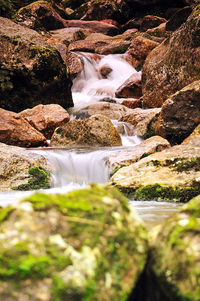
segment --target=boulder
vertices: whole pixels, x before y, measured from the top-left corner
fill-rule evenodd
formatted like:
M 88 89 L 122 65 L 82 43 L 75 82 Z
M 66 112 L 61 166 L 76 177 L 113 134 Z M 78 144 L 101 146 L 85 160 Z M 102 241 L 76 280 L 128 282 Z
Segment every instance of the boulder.
M 200 123 L 194 130 L 182 143 L 183 145 L 183 143 L 187 143 L 192 139 L 195 137 L 200 137 Z
M 108 43 L 104 42 L 100 42 L 85 40 L 79 40 L 81 41 L 77 41 L 70 43 L 70 44 L 68 48 L 69 51 L 75 51 L 88 52 L 92 52 L 92 53 L 96 52 L 96 48 L 104 45 Z
M 145 265 L 147 254 L 147 233 L 142 222 L 134 209 L 129 206 L 125 197 L 112 187 L 93 185 L 87 188 L 61 195 L 39 194 L 32 195 L 12 206 L 0 209 L 1 216 L 0 239 L 1 248 L 0 255 L 2 259 L 0 263 L 1 281 L 0 300 L 7 300 L 46 301 L 55 300 L 98 300 L 100 295 L 102 301 L 114 300 L 118 301 L 126 300 L 132 289 L 135 285 Z
M 92 104 L 87 107 L 87 108 L 77 112 L 73 112 L 73 113 L 76 117 L 77 118 L 81 118 L 81 116 L 85 116 L 89 117 L 93 115 L 100 114 L 109 118 L 113 120 L 119 120 L 124 116 L 127 114 L 129 114 L 133 111 L 120 104 L 107 102 L 100 102 L 98 103 Z
M 137 69 L 141 69 L 144 63 L 146 58 L 151 51 L 156 47 L 160 44 L 159 43 L 146 38 L 141 36 L 139 36 L 135 38 L 134 37 L 131 43 L 130 47 L 125 54 L 125 58 L 133 67 Z
M 180 27 L 187 19 L 191 13 L 192 12 L 192 8 L 190 6 L 186 6 L 176 11 L 167 22 L 166 25 L 166 30 L 169 31 L 174 31 Z
M 129 77 L 116 91 L 115 94 L 116 97 L 121 98 L 138 98 L 142 96 L 141 76 L 141 74 L 139 73 L 135 73 Z
M 13 17 L 15 13 L 19 8 L 27 5 L 36 0 L 26 0 L 10 1 L 0 0 L 0 16 L 4 17 L 9 18 Z
M 107 160 L 107 165 L 108 165 L 112 175 L 120 168 L 126 165 L 129 165 L 134 163 L 138 161 L 142 158 L 146 157 L 156 152 L 161 151 L 165 149 L 170 147 L 170 146 L 169 142 L 165 139 L 159 136 L 154 136 L 152 137 L 147 139 L 139 144 L 140 145 L 135 145 L 130 147 L 126 147 L 126 149 L 119 151 L 114 152 L 108 155 Z
M 6 110 L 0 108 L 0 142 L 2 142 L 9 145 L 13 145 L 18 146 L 27 147 L 46 146 L 47 144 L 46 138 L 39 132 L 33 127 L 22 117 L 18 114 L 10 111 L 6 111 Z
M 29 28 L 32 29 L 39 31 L 47 31 L 61 28 L 65 27 L 66 21 L 60 17 L 60 16 L 47 1 L 36 1 L 26 6 L 21 8 L 16 14 L 14 19 L 16 23 Z
M 120 121 L 127 122 L 135 126 L 135 135 L 144 136 L 142 137 L 147 138 L 154 135 L 155 133 L 155 129 L 154 129 L 160 113 L 161 109 L 157 108 L 158 109 L 145 109 L 137 108 L 132 110 L 121 118 Z
M 181 143 L 186 137 L 190 135 L 196 126 L 196 120 L 200 115 L 200 104 L 199 100 L 200 96 L 200 81 L 196 81 L 191 84 L 185 87 L 181 90 L 177 92 L 167 99 L 164 103 L 162 107 L 160 116 L 158 124 L 156 127 L 156 133 L 161 135 L 166 138 L 173 143 Z
M 146 107 L 160 107 L 168 97 L 194 81 L 200 79 L 200 52 L 199 33 L 200 27 L 199 28 L 200 13 L 199 15 L 200 5 L 198 5 L 184 24 L 172 34 L 171 38 L 166 40 L 152 51 L 147 58 L 143 67 L 142 84 L 143 82 L 143 102 Z
M 0 94 L 0 107 L 17 112 L 33 107 L 39 104 L 43 104 L 56 103 L 66 108 L 74 105 L 73 104 L 71 93 L 71 82 L 66 71 L 66 66 L 57 50 L 46 43 L 38 33 L 32 30 L 16 24 L 10 20 L 0 17 Z
M 165 300 L 165 296 L 169 300 L 189 300 L 187 301 L 199 300 L 200 294 L 200 285 L 199 287 L 200 271 L 199 267 L 200 265 L 200 221 L 199 217 L 200 199 L 200 195 L 190 201 L 185 205 L 172 217 L 165 223 L 163 225 L 153 241 L 150 253 L 148 268 L 149 272 L 147 276 L 154 288 L 151 287 L 152 299 L 156 301 Z M 162 293 L 160 296 L 156 290 L 155 297 L 153 292 L 160 286 Z M 144 288 L 144 285 L 143 288 L 149 296 L 148 288 Z M 153 276 L 153 282 L 149 279 Z
M 83 71 L 84 65 L 80 57 L 76 54 L 69 51 L 66 54 L 65 61 L 69 69 L 69 73 L 72 79 L 74 79 L 77 75 Z
M 114 54 L 118 54 L 125 53 L 129 47 L 131 43 L 130 41 L 121 41 L 121 42 L 109 44 L 109 45 L 98 46 L 95 50 L 98 53 L 103 55 Z
M 19 147 L 5 145 L 7 144 L 0 143 L 0 158 L 1 162 L 0 169 L 0 191 L 9 191 L 13 187 L 21 185 L 26 184 L 29 179 L 30 181 L 31 175 L 29 174 L 29 170 L 38 166 L 42 167 L 48 171 L 49 167 L 45 158 L 41 155 L 37 154 L 32 151 L 27 150 Z
M 73 120 L 69 121 L 66 125 L 57 128 L 54 133 L 51 140 L 51 146 L 69 146 L 67 145 L 78 146 L 121 146 L 121 138 L 117 131 L 112 123 L 109 118 L 101 115 L 93 115 L 87 119 L 81 120 Z
M 142 100 L 141 98 L 139 99 L 126 99 L 121 102 L 121 104 L 131 109 L 140 108 L 142 108 Z
M 152 36 L 154 37 L 158 37 L 163 38 L 163 40 L 168 37 L 169 37 L 170 33 L 166 31 L 166 23 L 161 23 L 160 25 L 154 28 L 150 29 L 149 28 L 146 32 L 147 34 Z
M 91 30 L 91 31 L 99 33 L 102 33 L 106 35 L 115 35 L 119 34 L 119 28 L 113 25 L 98 21 L 93 21 L 75 20 L 67 20 L 67 26 L 70 27 L 77 27 Z
M 123 191 L 132 194 L 130 197 L 137 200 L 156 200 L 177 201 L 186 202 L 200 193 L 200 138 L 193 138 L 186 144 L 178 145 L 156 153 L 149 156 L 129 166 L 120 168 L 113 176 L 110 182 L 118 187 Z
M 39 105 L 31 109 L 27 109 L 19 113 L 19 115 L 29 122 L 31 126 L 35 128 L 36 130 L 40 132 L 48 139 L 50 139 L 53 133 L 56 128 L 63 125 L 69 121 L 70 117 L 67 111 L 64 109 L 59 105 L 55 104 L 52 104 L 48 105 Z
M 151 15 L 147 15 L 145 16 L 144 16 L 141 22 L 140 27 L 140 31 L 144 31 L 143 32 L 148 30 L 149 29 L 154 28 L 158 26 L 163 23 L 166 23 L 167 21 L 166 19 L 156 16 Z
M 86 29 L 75 27 L 66 27 L 68 28 L 56 29 L 58 30 L 53 30 L 50 32 L 51 36 L 61 43 L 65 44 L 67 47 L 71 42 L 79 40 L 83 40 L 92 33 L 91 32 L 91 31 Z

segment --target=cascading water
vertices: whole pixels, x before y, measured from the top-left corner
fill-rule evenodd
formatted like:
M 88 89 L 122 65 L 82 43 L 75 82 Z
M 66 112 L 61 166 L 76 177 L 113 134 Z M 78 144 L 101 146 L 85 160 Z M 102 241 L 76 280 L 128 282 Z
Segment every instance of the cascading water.
M 123 146 L 121 147 L 91 149 L 55 149 L 49 148 L 30 150 L 45 156 L 52 170 L 52 188 L 45 191 L 47 193 L 64 193 L 75 189 L 79 189 L 90 183 L 106 183 L 109 178 L 109 170 L 106 164 L 106 160 L 109 153 L 118 151 L 128 146 L 139 144 L 142 140 L 138 137 L 133 135 L 134 131 L 132 126 L 126 123 L 113 120 L 114 126 L 118 129 L 121 135 Z M 84 69 L 74 80 L 72 89 L 74 102 L 75 105 L 74 110 L 79 110 L 104 98 L 115 98 L 115 91 L 120 85 L 134 73 L 136 72 L 140 78 L 140 73 L 138 72 L 123 59 L 122 55 L 116 55 L 100 56 L 96 59 L 92 58 L 91 54 L 80 54 L 84 64 Z M 131 202 L 143 218 L 151 226 L 161 221 L 172 213 L 177 209 L 177 205 L 167 203 L 149 202 L 136 202 Z M 15 191 L 0 193 L 0 202 L 2 206 L 7 205 L 31 193 L 32 192 L 20 192 Z M 109 69 L 109 73 L 106 78 L 101 77 L 100 69 L 105 66 Z

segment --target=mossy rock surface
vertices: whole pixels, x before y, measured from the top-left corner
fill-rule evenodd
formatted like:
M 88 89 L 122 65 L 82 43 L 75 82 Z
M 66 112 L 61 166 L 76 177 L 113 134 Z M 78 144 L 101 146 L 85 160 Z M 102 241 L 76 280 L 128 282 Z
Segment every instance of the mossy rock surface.
M 130 195 L 130 197 L 139 200 L 154 200 L 177 201 L 186 202 L 200 193 L 200 140 L 198 137 L 192 139 L 187 143 L 175 146 L 148 156 L 148 157 L 142 159 L 136 163 L 119 169 L 112 177 L 110 182 L 115 185 L 123 191 Z
M 16 24 L 10 20 L 0 17 L 0 46 L 1 50 L 0 55 L 0 104 L 1 108 L 17 112 L 21 111 L 27 108 L 31 108 L 39 104 L 57 103 L 66 108 L 73 105 L 71 90 L 71 81 L 68 75 L 67 68 L 57 50 L 45 42 L 43 38 L 35 31 Z
M 60 301 L 71 300 L 127 300 L 128 296 L 135 284 L 145 265 L 147 249 L 147 234 L 141 221 L 136 212 L 130 208 L 125 197 L 113 187 L 92 185 L 87 188 L 61 195 L 35 194 L 21 201 L 17 205 L 0 209 L 0 241 L 1 245 L 0 254 L 0 279 L 1 285 L 0 300 L 38 300 Z
M 200 300 L 200 195 L 191 200 L 188 204 L 184 205 L 181 210 L 166 222 L 161 229 L 152 243 L 152 247 L 150 257 L 150 261 L 148 269 L 154 274 L 156 284 L 163 293 L 162 300 L 167 300 L 172 301 L 176 300 L 185 301 L 196 301 Z M 154 300 L 157 301 L 156 297 Z

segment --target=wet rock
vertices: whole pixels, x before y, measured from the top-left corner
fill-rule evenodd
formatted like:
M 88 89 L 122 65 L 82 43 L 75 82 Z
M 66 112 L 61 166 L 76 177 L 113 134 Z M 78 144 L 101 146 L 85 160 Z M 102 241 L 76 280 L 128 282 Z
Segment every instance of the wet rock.
M 139 144 L 134 146 L 128 147 L 122 151 L 115 152 L 108 155 L 107 159 L 107 163 L 112 174 L 117 171 L 117 170 L 123 166 L 132 164 L 138 161 L 142 158 L 146 157 L 156 152 L 161 151 L 165 149 L 170 147 L 170 146 L 169 142 L 165 139 L 161 137 L 157 136 L 153 136 L 153 137 L 147 139 Z
M 182 143 L 187 143 L 192 139 L 196 137 L 200 137 L 200 123 L 189 136 L 185 139 L 184 140 Z
M 114 54 L 118 54 L 116 53 L 122 54 L 120 53 L 125 53 L 129 47 L 131 43 L 130 41 L 121 41 L 123 42 L 113 43 L 109 45 L 106 45 L 100 46 L 95 49 L 96 52 L 103 55 Z
M 116 26 L 102 22 L 98 21 L 93 21 L 75 20 L 68 20 L 67 22 L 67 26 L 70 27 L 78 27 L 91 30 L 91 31 L 99 33 L 102 33 L 106 35 L 115 35 L 119 33 L 119 29 Z
M 78 55 L 76 55 L 76 54 L 69 51 L 69 52 L 66 53 L 66 57 L 65 60 L 69 68 L 69 73 L 72 79 L 74 78 L 82 71 L 84 67 L 83 63 Z
M 79 40 L 81 41 L 77 41 L 70 43 L 70 44 L 68 48 L 69 51 L 75 51 L 90 52 L 94 52 L 92 53 L 96 52 L 96 48 L 100 46 L 102 46 L 108 43 L 104 42 L 101 42 L 85 40 Z
M 39 301 L 60 299 L 61 300 L 87 300 L 98 299 L 100 295 L 102 301 L 111 300 L 119 301 L 127 298 L 135 284 L 145 265 L 147 254 L 147 233 L 137 213 L 129 206 L 125 197 L 112 187 L 93 185 L 82 190 L 60 195 L 36 194 L 26 198 L 17 204 L 0 210 L 1 216 L 0 238 L 1 248 L 0 253 L 3 259 L 0 264 L 2 273 L 0 300 L 25 300 L 30 301 L 35 299 Z
M 200 150 L 200 139 L 197 138 L 192 139 L 186 144 L 175 146 L 157 153 L 150 155 L 136 163 L 129 166 L 120 168 L 111 179 L 111 183 L 115 185 L 125 192 L 132 194 L 131 197 L 140 200 L 154 200 L 179 201 L 186 202 L 196 195 L 200 194 L 200 156 L 199 158 Z
M 19 147 L 5 145 L 7 144 L 0 143 L 0 158 L 1 162 L 0 169 L 0 191 L 9 191 L 12 187 L 24 184 L 30 179 L 29 169 L 35 167 L 40 166 L 46 169 L 50 169 L 48 165 L 45 158 L 43 156 Z
M 21 8 L 16 14 L 14 19 L 16 23 L 29 28 L 31 29 L 43 31 L 44 30 L 52 30 L 61 28 L 65 27 L 66 23 L 66 21 L 60 17 L 60 16 L 47 1 L 38 1 L 30 4 L 26 6 Z
M 200 104 L 199 100 L 200 96 L 200 81 L 196 81 L 191 84 L 185 87 L 181 90 L 177 92 L 165 101 L 162 107 L 160 118 L 158 124 L 156 128 L 156 133 L 160 134 L 165 137 L 174 144 L 175 143 L 179 143 L 183 141 L 186 137 L 190 135 L 196 126 L 196 119 L 200 114 Z
M 149 29 L 154 28 L 158 26 L 163 23 L 166 23 L 167 21 L 166 19 L 156 16 L 150 15 L 146 15 L 148 16 L 144 16 L 141 22 L 140 27 L 140 31 L 147 31 Z
M 101 21 L 101 22 L 114 25 L 114 26 L 119 27 L 119 23 L 116 21 L 112 19 L 104 19 L 99 21 Z
M 60 145 L 63 146 L 69 145 L 78 146 L 95 146 L 99 145 L 106 146 L 121 146 L 121 138 L 117 131 L 113 125 L 109 118 L 101 115 L 93 115 L 87 119 L 81 120 L 73 120 L 69 121 L 66 125 L 57 128 L 54 133 L 51 140 L 51 145 L 56 146 Z
M 142 100 L 141 98 L 139 99 L 127 99 L 122 101 L 121 104 L 131 109 L 140 108 L 142 108 Z
M 166 30 L 169 31 L 174 31 L 180 27 L 187 19 L 191 13 L 192 12 L 192 8 L 189 6 L 179 9 L 175 14 L 174 13 L 166 24 Z
M 121 98 L 138 98 L 142 96 L 141 76 L 141 74 L 139 73 L 135 73 L 129 77 L 116 91 L 115 94 L 116 97 Z
M 56 128 L 63 125 L 69 121 L 70 117 L 67 111 L 60 106 L 56 104 L 51 104 L 49 105 L 39 105 L 31 109 L 27 109 L 19 113 L 19 115 L 29 122 L 36 130 L 40 132 L 48 139 L 50 139 L 53 133 Z
M 71 42 L 79 40 L 83 40 L 92 33 L 90 32 L 92 31 L 81 28 L 75 27 L 67 27 L 69 28 L 65 28 L 54 30 L 50 32 L 51 36 L 60 42 L 68 46 Z
M 148 29 L 147 32 L 147 34 L 151 35 L 151 36 L 163 38 L 163 40 L 169 36 L 170 35 L 166 30 L 166 23 L 163 23 L 159 25 L 159 26 L 152 29 Z
M 124 116 L 129 113 L 129 114 L 133 111 L 120 104 L 107 102 L 100 102 L 98 103 L 89 105 L 86 109 L 81 110 L 80 114 L 81 113 L 87 113 L 88 116 L 97 115 L 95 114 L 100 114 L 109 118 L 113 120 L 119 120 Z M 79 117 L 79 112 L 75 112 L 75 116 Z
M 162 287 L 162 294 L 161 299 L 152 298 L 156 300 L 166 299 L 163 297 L 166 296 L 170 300 L 187 300 L 189 301 L 198 300 L 200 295 L 199 281 L 200 275 L 200 269 L 198 268 L 200 264 L 200 221 L 199 216 L 200 200 L 200 196 L 195 197 L 189 203 L 185 205 L 172 217 L 163 225 L 152 243 L 152 249 L 150 253 L 150 262 L 148 268 L 152 273 L 147 275 L 151 277 L 154 275 L 154 282 L 157 287 Z
M 10 111 L 6 111 L 6 110 L 0 108 L 0 142 L 2 142 L 6 144 L 25 147 L 42 146 L 47 145 L 47 142 L 45 137 L 28 123 L 27 121 L 18 114 Z
M 145 60 L 148 55 L 153 49 L 159 45 L 159 43 L 151 40 L 144 37 L 138 36 L 132 40 L 131 45 L 128 51 L 126 52 L 125 57 L 125 58 L 133 67 L 137 69 L 141 69 L 143 65 Z
M 103 78 L 107 78 L 109 74 L 113 71 L 108 65 L 103 65 L 99 70 L 99 72 Z
M 128 122 L 129 123 L 135 126 L 135 134 L 140 136 L 144 136 L 146 138 L 153 136 L 155 133 L 154 131 L 155 125 L 158 119 L 161 109 L 145 109 L 138 108 L 131 110 L 131 111 L 120 119 L 120 121 Z
M 143 97 L 144 105 L 151 107 L 160 107 L 168 97 L 192 82 L 200 79 L 200 73 L 199 30 L 199 21 L 200 17 L 199 12 L 200 6 L 197 6 L 193 11 L 186 23 L 185 23 L 172 34 L 171 38 L 168 39 L 150 53 L 144 64 L 142 80 L 143 84 Z
M 28 108 L 33 107 L 39 104 L 43 104 L 56 103 L 66 108 L 74 105 L 73 104 L 71 93 L 71 82 L 66 71 L 66 66 L 57 50 L 46 43 L 38 33 L 32 30 L 16 24 L 9 20 L 0 17 L 0 46 L 1 50 L 0 55 L 0 104 L 1 108 L 18 112 Z

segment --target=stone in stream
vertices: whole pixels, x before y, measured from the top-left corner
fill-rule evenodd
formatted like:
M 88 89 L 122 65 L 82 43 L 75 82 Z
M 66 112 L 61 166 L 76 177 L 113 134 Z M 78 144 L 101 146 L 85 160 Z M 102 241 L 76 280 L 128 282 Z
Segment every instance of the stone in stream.
M 152 51 L 147 58 L 143 67 L 142 81 L 143 85 L 143 102 L 146 107 L 160 107 L 164 102 L 167 99 L 173 94 L 193 82 L 200 79 L 200 42 L 199 35 L 200 27 L 199 23 L 200 19 L 200 5 L 197 5 L 185 23 L 172 34 L 170 38 L 166 39 L 163 43 Z
M 9 110 L 17 112 L 33 107 L 39 104 L 45 104 L 56 103 L 66 108 L 73 106 L 71 91 L 71 81 L 68 75 L 66 67 L 60 55 L 56 49 L 45 42 L 41 35 L 40 35 L 35 31 L 16 24 L 10 20 L 0 17 L 0 81 L 0 107 Z
M 121 138 L 119 134 L 110 120 L 110 119 L 105 116 L 99 115 L 94 115 L 86 119 L 80 120 L 72 120 L 63 126 L 59 127 L 55 130 L 51 140 L 51 146 L 66 146 L 70 145 L 75 146 L 121 146 Z
M 155 128 L 155 132 L 159 135 L 165 137 L 173 144 L 177 143 L 181 143 L 186 137 L 190 135 L 196 126 L 197 119 L 199 119 L 200 115 L 200 80 L 196 81 L 185 87 L 169 97 L 162 106 L 161 113 L 159 119 Z
M 145 299 L 158 301 L 163 300 L 185 300 L 189 301 L 200 300 L 200 287 L 199 283 L 200 277 L 200 201 L 200 195 L 191 200 L 185 205 L 178 212 L 159 228 L 159 230 L 151 242 L 151 247 L 147 269 L 146 281 L 149 285 L 144 288 L 144 282 L 141 281 L 142 288 L 150 298 Z M 152 232 L 156 232 L 153 228 Z
M 120 87 L 118 87 L 115 93 L 115 96 L 119 98 L 138 98 L 142 96 L 141 76 L 141 74 L 140 73 L 135 73 L 129 77 Z
M 186 202 L 196 195 L 200 194 L 200 138 L 198 137 L 192 139 L 187 143 L 169 148 L 160 152 L 155 153 L 129 166 L 120 168 L 113 176 L 109 182 L 118 187 L 123 191 L 132 194 L 133 198 L 140 200 L 151 200 L 155 199 L 160 200 L 179 201 Z
M 30 301 L 35 300 L 40 301 L 61 300 L 99 300 L 106 301 L 113 300 L 117 301 L 126 300 L 144 268 L 147 256 L 147 233 L 141 220 L 133 208 L 129 206 L 125 197 L 113 187 L 92 185 L 84 189 L 66 194 L 34 194 L 19 202 L 5 208 L 0 208 L 0 255 L 2 259 L 0 263 L 0 273 L 1 279 L 0 300 L 13 301 Z
M 13 145 L 17 146 L 26 147 L 47 146 L 48 144 L 46 139 L 43 134 L 38 131 L 33 127 L 31 126 L 29 122 L 24 119 L 23 117 L 18 114 L 14 112 L 8 111 L 0 108 L 0 141 L 9 145 Z
M 12 187 L 16 187 L 20 185 L 27 184 L 27 181 L 31 179 L 31 175 L 29 174 L 29 170 L 39 166 L 49 171 L 49 167 L 46 160 L 43 156 L 19 147 L 5 145 L 7 144 L 0 143 L 0 162 L 1 160 L 0 169 L 0 191 L 9 191 Z
M 36 130 L 40 132 L 48 139 L 50 139 L 53 133 L 56 128 L 63 125 L 69 121 L 70 117 L 67 111 L 60 106 L 61 105 L 54 104 L 51 104 L 47 105 L 39 105 L 31 109 L 27 109 L 19 113 L 19 115 L 29 122 Z

